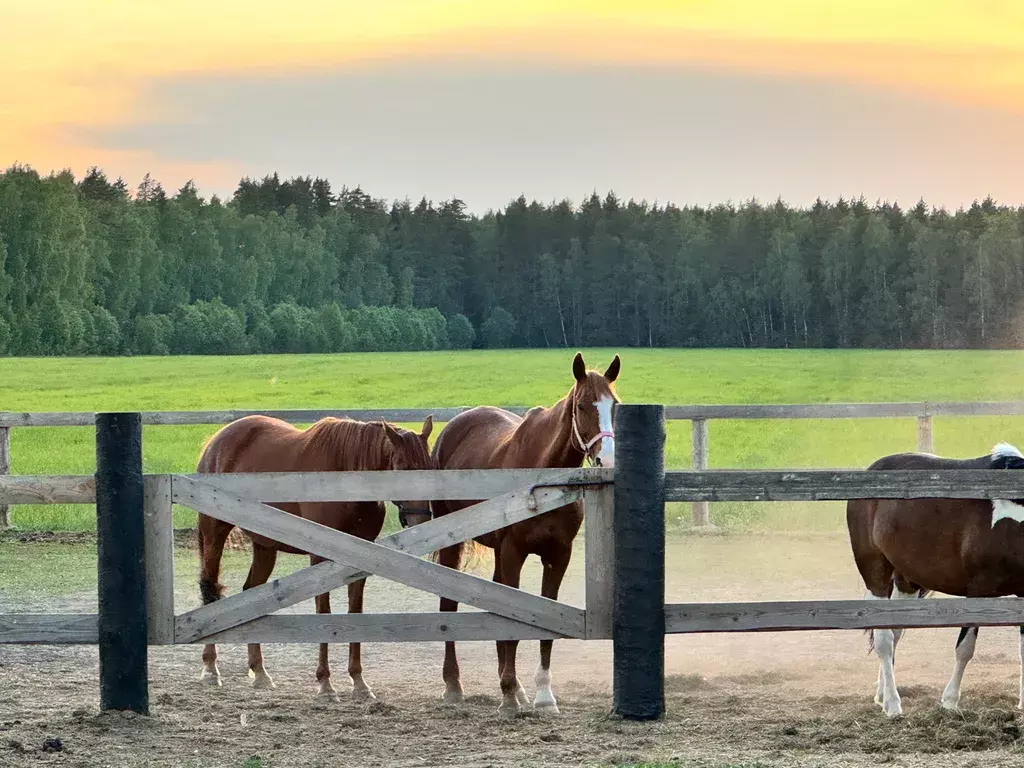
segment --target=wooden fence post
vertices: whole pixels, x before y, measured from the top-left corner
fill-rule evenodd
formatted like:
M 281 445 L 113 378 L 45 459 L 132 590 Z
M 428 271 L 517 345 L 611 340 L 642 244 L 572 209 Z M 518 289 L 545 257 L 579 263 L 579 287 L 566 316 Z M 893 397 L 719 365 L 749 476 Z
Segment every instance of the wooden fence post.
M 707 423 L 705 419 L 695 419 L 691 420 L 692 444 L 692 469 L 696 471 L 702 471 L 707 469 L 708 461 L 708 444 Z M 708 526 L 710 522 L 709 502 L 703 501 L 692 502 L 692 517 L 694 526 Z
M 173 570 L 174 566 L 172 483 L 171 475 L 150 475 L 144 477 L 144 495 L 145 541 L 144 548 L 147 592 L 147 611 L 148 639 L 151 644 L 158 645 L 174 644 L 175 619 Z
M 664 630 L 665 525 L 664 510 L 665 484 L 664 457 L 665 435 L 664 407 L 660 405 L 619 405 L 616 417 L 615 472 L 613 522 L 614 577 L 613 648 L 613 710 L 624 718 L 638 720 L 658 719 L 664 714 Z
M 141 415 L 137 413 L 101 413 L 96 415 L 96 500 L 98 555 L 98 636 L 100 671 L 100 710 L 129 710 L 148 715 L 147 595 L 144 547 L 144 491 L 141 444 Z
M 0 475 L 10 475 L 10 429 L 7 427 L 0 427 Z M 0 530 L 10 527 L 9 514 L 9 506 L 5 503 L 0 503 Z
M 585 518 L 585 565 L 586 639 L 609 639 L 612 635 L 613 590 L 614 568 L 613 523 L 612 519 L 614 500 L 612 487 L 586 491 L 584 500 Z
M 932 453 L 933 449 L 932 419 L 931 415 L 923 415 L 917 417 L 917 448 L 919 452 Z

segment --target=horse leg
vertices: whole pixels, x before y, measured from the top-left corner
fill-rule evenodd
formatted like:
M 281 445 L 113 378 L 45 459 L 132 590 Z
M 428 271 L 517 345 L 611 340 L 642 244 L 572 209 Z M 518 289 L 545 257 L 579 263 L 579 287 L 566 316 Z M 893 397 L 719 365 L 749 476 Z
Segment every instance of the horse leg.
M 886 715 L 890 717 L 902 716 L 901 700 L 896 686 L 894 672 L 895 634 L 892 629 L 874 629 L 872 633 L 872 645 L 880 663 L 880 669 L 875 701 L 881 705 Z M 888 599 L 888 597 L 869 593 L 867 599 Z
M 492 581 L 496 583 L 502 583 L 501 578 L 501 563 L 500 546 L 494 553 L 494 568 L 492 577 Z M 505 666 L 505 649 L 504 645 L 500 643 L 496 643 L 498 664 L 499 681 Z M 521 707 L 525 707 L 529 705 L 529 698 L 520 681 L 516 691 L 516 699 Z
M 276 562 L 277 550 L 270 547 L 258 546 L 253 544 L 253 558 L 247 578 L 243 586 L 243 591 L 266 583 L 273 571 Z M 249 643 L 248 648 L 249 676 L 253 678 L 252 687 L 256 689 L 271 689 L 276 687 L 265 668 L 260 643 Z
M 358 702 L 372 701 L 376 698 L 369 686 L 365 683 L 362 676 L 361 653 L 360 643 L 350 643 L 349 650 L 349 672 L 353 685 L 353 699 Z M 348 613 L 361 613 L 363 608 L 363 598 L 366 579 L 348 584 Z M 326 645 L 322 646 L 326 653 Z
M 224 546 L 233 526 L 200 513 L 197 525 L 197 533 L 201 563 L 199 578 L 200 592 L 204 605 L 220 600 L 224 588 L 219 582 L 220 569 Z M 217 652 L 215 644 L 205 644 L 202 655 L 203 667 L 199 681 L 212 685 L 218 686 L 222 685 L 221 676 L 217 664 Z
M 1020 629 L 1020 650 L 1021 668 L 1020 689 L 1020 693 L 1018 705 L 1018 709 L 1024 709 L 1024 625 Z
M 494 549 L 494 567 L 492 577 L 492 581 L 496 583 L 501 583 L 501 566 L 500 549 Z M 497 653 L 497 668 L 499 681 L 504 668 L 504 646 L 500 643 L 496 643 Z
M 539 712 L 550 714 L 559 714 L 557 703 L 551 689 L 550 663 L 553 640 L 540 640 L 540 661 L 535 675 L 536 693 L 534 701 L 534 709 Z M 571 557 L 571 546 L 566 548 L 554 558 L 542 558 L 543 569 L 541 595 L 546 598 L 557 600 L 559 589 Z
M 516 675 L 516 658 L 518 641 L 499 641 L 497 645 L 499 658 L 503 658 L 503 665 L 500 676 L 500 685 L 503 696 L 503 700 L 498 711 L 506 717 L 511 718 L 519 714 L 521 707 L 518 692 L 523 689 Z M 510 539 L 504 539 L 501 544 L 501 583 L 514 588 L 519 588 L 521 572 L 527 555 Z
M 943 692 L 941 699 L 941 707 L 950 710 L 957 710 L 961 693 L 961 685 L 966 666 L 973 657 L 975 650 L 978 633 L 978 627 L 962 627 L 955 646 L 955 662 L 953 674 Z
M 447 704 L 460 704 L 463 700 L 464 696 L 454 642 L 448 641 L 445 645 L 445 653 L 443 667 L 443 679 L 445 683 L 445 691 L 443 695 L 443 702 Z M 461 558 L 462 544 L 441 549 L 438 553 L 438 563 L 443 566 L 458 570 Z M 457 611 L 458 607 L 457 601 L 442 597 L 439 604 L 441 612 L 452 612 Z

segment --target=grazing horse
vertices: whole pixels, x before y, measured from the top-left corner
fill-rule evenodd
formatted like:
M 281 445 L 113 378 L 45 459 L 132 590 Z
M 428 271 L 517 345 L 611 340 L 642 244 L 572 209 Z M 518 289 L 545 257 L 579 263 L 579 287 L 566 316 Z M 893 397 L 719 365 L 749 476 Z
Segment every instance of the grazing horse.
M 436 468 L 427 443 L 432 427 L 432 418 L 428 416 L 419 434 L 382 422 L 368 423 L 345 419 L 324 418 L 303 431 L 283 421 L 259 415 L 238 419 L 218 431 L 204 446 L 197 468 L 198 473 L 246 472 L 295 472 L 421 470 Z M 270 505 L 292 514 L 366 540 L 373 540 L 379 535 L 386 517 L 383 502 L 335 503 L 288 503 Z M 224 587 L 218 583 L 223 548 L 233 525 L 200 513 L 197 527 L 201 564 L 199 583 L 204 605 L 220 599 Z M 272 573 L 278 552 L 301 554 L 305 552 L 246 531 L 252 542 L 252 562 L 243 590 L 266 583 Z M 349 668 L 355 701 L 364 701 L 376 698 L 363 680 L 359 643 L 350 643 Z M 248 645 L 248 662 L 254 688 L 274 688 L 273 681 L 265 669 L 260 644 L 254 643 Z M 316 678 L 319 685 L 318 698 L 337 701 L 339 697 L 331 682 L 327 643 L 321 643 Z M 430 519 L 429 502 L 395 501 L 403 527 Z M 216 685 L 221 685 L 215 644 L 204 646 L 201 680 Z M 348 584 L 348 613 L 362 613 L 364 579 Z M 330 592 L 315 597 L 316 613 L 330 613 Z M 311 565 L 324 559 L 310 554 Z
M 847 521 L 854 559 L 869 592 L 868 599 L 897 599 L 922 598 L 931 592 L 967 597 L 1024 596 L 1024 500 L 1004 500 L 923 498 L 919 499 L 851 499 L 847 505 Z M 879 458 L 867 469 L 871 470 L 1024 469 L 1024 456 L 1015 447 L 1001 442 L 988 455 L 964 460 L 948 459 L 922 453 L 902 453 Z M 893 670 L 895 648 L 904 630 L 878 629 L 871 631 L 870 644 L 881 662 L 875 700 L 891 718 L 903 714 Z M 974 654 L 978 627 L 963 627 L 956 642 L 954 672 L 942 695 L 940 704 L 947 709 L 957 709 L 964 670 Z M 1022 678 L 1018 708 L 1024 708 L 1024 626 L 1021 630 Z
M 599 465 L 612 467 L 614 454 L 612 414 L 617 397 L 612 386 L 621 368 L 617 354 L 604 374 L 587 370 L 582 355 L 576 354 L 572 367 L 575 382 L 569 393 L 551 408 L 535 407 L 522 417 L 495 407 L 478 407 L 459 414 L 443 428 L 432 451 L 440 469 L 563 468 L 581 467 L 586 457 Z M 539 555 L 543 566 L 541 595 L 555 600 L 570 560 L 573 541 L 583 521 L 582 502 L 575 502 L 536 518 L 523 521 L 476 538 L 476 542 L 494 550 L 493 581 L 518 588 L 523 564 L 529 553 Z M 498 641 L 497 648 L 499 674 L 503 700 L 499 711 L 513 717 L 530 702 L 516 675 L 517 641 Z M 551 690 L 550 663 L 552 640 L 541 640 L 534 707 L 537 711 L 558 714 L 557 704 Z M 446 642 L 443 675 L 445 685 L 444 702 L 462 702 L 463 694 L 454 642 Z M 437 562 L 454 569 L 460 566 L 462 544 L 440 550 Z M 433 501 L 435 518 L 476 503 L 476 501 Z M 440 611 L 457 611 L 457 601 L 441 598 Z

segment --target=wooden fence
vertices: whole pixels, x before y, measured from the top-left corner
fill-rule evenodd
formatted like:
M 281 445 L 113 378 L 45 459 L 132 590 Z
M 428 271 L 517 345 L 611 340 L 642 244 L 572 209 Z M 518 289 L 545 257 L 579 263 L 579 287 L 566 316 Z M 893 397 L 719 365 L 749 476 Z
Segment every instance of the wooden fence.
M 616 469 L 197 475 L 142 475 L 140 441 L 120 433 L 100 439 L 127 415 L 106 413 L 97 424 L 98 468 L 94 477 L 0 477 L 0 499 L 8 503 L 97 503 L 100 583 L 99 615 L 0 615 L 0 643 L 99 643 L 102 708 L 147 709 L 144 657 L 147 644 L 279 642 L 365 642 L 571 638 L 613 640 L 615 709 L 626 717 L 645 719 L 663 714 L 664 635 L 673 633 L 1021 625 L 1024 600 L 1015 598 L 664 604 L 665 502 L 816 501 L 858 498 L 1024 498 L 1024 473 L 1005 470 L 813 471 L 664 471 L 664 410 L 659 406 L 623 405 L 616 416 Z M 586 606 L 581 609 L 437 566 L 419 556 L 549 511 L 579 498 L 584 498 Z M 325 557 L 327 561 L 209 605 L 175 614 L 171 509 L 176 502 Z M 487 499 L 474 506 L 370 543 L 289 515 L 262 502 L 390 499 Z M 341 615 L 271 615 L 278 610 L 371 574 L 478 607 L 480 612 Z M 125 693 L 126 657 L 144 660 L 136 669 L 134 688 Z M 124 647 L 129 625 L 138 635 L 133 648 Z M 104 646 L 118 668 L 106 672 Z M 121 578 L 105 582 L 101 575 L 112 568 Z M 133 599 L 125 589 L 134 585 L 142 590 Z M 134 421 L 141 439 L 141 418 Z
M 933 451 L 932 420 L 934 416 L 1024 416 L 1024 401 L 1004 402 L 948 402 L 784 404 L 780 405 L 684 405 L 664 406 L 665 420 L 687 420 L 691 422 L 691 468 L 700 471 L 708 468 L 708 421 L 717 420 L 832 419 L 843 418 L 915 418 L 917 422 L 917 450 Z M 311 423 L 326 416 L 347 417 L 362 420 L 387 420 L 393 422 L 419 422 L 433 414 L 435 421 L 445 422 L 470 407 L 457 407 L 386 409 L 333 409 L 165 411 L 142 412 L 141 417 L 143 425 L 181 426 L 225 424 L 247 415 L 264 414 L 295 423 Z M 82 427 L 95 425 L 95 414 L 91 412 L 56 412 L 34 413 L 0 412 L 0 476 L 10 474 L 10 429 L 17 427 Z M 693 520 L 696 526 L 710 525 L 708 501 L 694 501 Z M 0 528 L 8 527 L 8 504 L 0 502 Z M 508 406 L 509 410 L 521 414 L 529 409 L 525 406 Z

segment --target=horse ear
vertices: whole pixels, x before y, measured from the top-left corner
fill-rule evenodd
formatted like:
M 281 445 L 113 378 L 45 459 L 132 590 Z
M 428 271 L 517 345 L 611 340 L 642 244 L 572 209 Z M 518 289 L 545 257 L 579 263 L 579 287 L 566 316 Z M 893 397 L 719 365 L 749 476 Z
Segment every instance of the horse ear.
M 604 376 L 610 384 L 615 381 L 620 371 L 620 367 L 621 365 L 619 356 L 616 355 L 606 371 Z
M 573 369 L 572 367 L 574 378 L 579 382 L 583 382 L 586 378 L 586 369 L 582 354 L 577 352 L 573 360 Z
M 428 415 L 425 420 L 423 426 L 421 433 L 421 437 L 425 439 L 429 438 L 432 431 L 433 422 L 432 421 L 432 415 Z
M 386 437 L 392 444 L 396 448 L 400 446 L 401 440 L 399 433 L 388 422 L 382 422 L 384 432 Z

